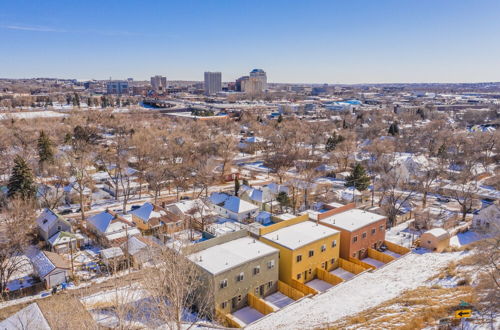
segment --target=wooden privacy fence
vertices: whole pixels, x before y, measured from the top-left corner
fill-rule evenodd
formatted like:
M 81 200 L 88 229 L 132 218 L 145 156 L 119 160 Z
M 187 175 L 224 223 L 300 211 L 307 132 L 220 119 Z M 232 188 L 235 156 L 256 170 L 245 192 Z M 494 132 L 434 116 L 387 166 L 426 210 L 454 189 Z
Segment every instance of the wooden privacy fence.
M 341 258 L 339 260 L 339 267 L 340 267 L 352 273 L 357 275 L 365 271 L 370 268 L 366 268 L 358 264 L 356 264 L 345 259 Z
M 355 258 L 349 257 L 348 261 L 355 264 L 360 266 L 366 269 L 370 269 L 375 270 L 376 268 L 375 266 L 371 265 L 360 260 Z
M 221 309 L 216 308 L 216 316 L 218 320 L 219 320 L 225 325 L 232 328 L 241 328 L 241 326 L 239 322 L 237 322 L 231 314 L 227 314 L 220 310 Z
M 404 255 L 410 252 L 411 250 L 407 248 L 394 243 L 388 241 L 384 241 L 384 245 L 391 251 L 401 255 Z
M 331 274 L 325 270 L 321 268 L 316 268 L 316 270 L 317 278 L 330 284 L 334 286 L 339 284 L 343 282 L 344 280 L 341 278 L 333 274 Z
M 385 264 L 394 260 L 396 259 L 392 256 L 378 251 L 370 248 L 368 250 L 368 257 L 382 262 Z
M 272 307 L 264 301 L 265 300 L 260 299 L 253 294 L 248 292 L 247 297 L 249 306 L 255 309 L 261 313 L 265 315 L 269 314 L 275 311 L 273 307 Z
M 304 297 L 305 295 L 304 293 L 296 289 L 281 281 L 278 281 L 278 291 L 285 295 L 294 300 L 298 300 Z
M 298 290 L 307 295 L 310 294 L 315 295 L 319 292 L 318 291 L 292 278 L 290 283 L 292 287 Z

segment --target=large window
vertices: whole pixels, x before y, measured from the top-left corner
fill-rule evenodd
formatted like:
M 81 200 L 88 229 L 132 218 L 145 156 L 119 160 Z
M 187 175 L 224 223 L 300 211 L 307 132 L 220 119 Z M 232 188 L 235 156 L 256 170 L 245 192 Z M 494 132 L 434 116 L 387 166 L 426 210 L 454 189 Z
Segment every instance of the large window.
M 243 281 L 244 277 L 244 272 L 241 272 L 237 277 L 237 281 Z
M 362 236 L 363 239 L 366 238 L 367 234 L 368 233 L 364 232 L 363 231 Z
M 296 260 L 297 264 L 298 263 L 302 261 L 302 255 L 297 255 Z
M 321 248 L 321 252 L 327 251 L 326 250 L 326 245 L 322 245 Z
M 337 244 L 336 240 L 333 240 L 331 246 L 333 248 L 337 246 Z
M 256 275 L 260 273 L 260 266 L 256 266 L 255 268 L 254 266 L 253 274 Z
M 228 283 L 227 279 L 225 279 L 220 282 L 220 287 L 221 289 L 227 287 Z
M 275 261 L 274 260 L 270 260 L 267 264 L 268 269 L 270 269 L 274 268 L 275 264 Z
M 309 253 L 309 257 L 313 257 L 314 255 L 314 250 L 310 250 Z
M 357 242 L 358 238 L 359 237 L 355 236 L 353 238 L 353 243 Z

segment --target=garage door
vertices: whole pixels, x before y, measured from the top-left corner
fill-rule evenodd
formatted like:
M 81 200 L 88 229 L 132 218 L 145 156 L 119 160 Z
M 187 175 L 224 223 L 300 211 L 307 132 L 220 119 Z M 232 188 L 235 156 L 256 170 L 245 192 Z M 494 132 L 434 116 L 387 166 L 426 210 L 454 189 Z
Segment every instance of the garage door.
M 66 274 L 64 271 L 60 271 L 62 272 L 54 273 L 49 275 L 49 286 L 52 287 L 62 283 L 66 281 Z

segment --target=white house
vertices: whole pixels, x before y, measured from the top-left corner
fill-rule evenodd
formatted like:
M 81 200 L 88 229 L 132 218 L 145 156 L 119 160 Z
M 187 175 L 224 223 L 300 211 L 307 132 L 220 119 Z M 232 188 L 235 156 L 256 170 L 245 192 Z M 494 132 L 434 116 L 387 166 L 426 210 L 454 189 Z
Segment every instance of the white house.
M 473 216 L 472 225 L 473 228 L 478 229 L 487 230 L 491 228 L 495 227 L 500 229 L 500 208 L 497 204 L 492 204 L 482 209 L 476 214 Z
M 36 220 L 37 225 L 40 236 L 47 242 L 50 238 L 56 234 L 61 231 L 71 232 L 71 226 L 68 221 L 51 210 L 46 208 L 39 216 Z
M 209 199 L 212 208 L 222 217 L 231 219 L 239 221 L 250 218 L 255 217 L 258 213 L 259 207 L 243 200 L 235 196 L 230 195 L 225 193 L 212 193 Z

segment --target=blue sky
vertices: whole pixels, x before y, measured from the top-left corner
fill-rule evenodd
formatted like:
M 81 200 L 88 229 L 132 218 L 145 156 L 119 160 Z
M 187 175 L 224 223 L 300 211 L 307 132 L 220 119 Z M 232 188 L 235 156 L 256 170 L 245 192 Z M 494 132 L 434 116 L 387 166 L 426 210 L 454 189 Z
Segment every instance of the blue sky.
M 98 1 L 38 0 L 0 0 L 0 77 L 53 77 L 87 79 L 127 78 L 146 79 L 155 74 L 161 74 L 172 80 L 203 80 L 203 71 L 221 71 L 224 81 L 233 80 L 255 68 L 263 68 L 268 74 L 268 80 L 272 82 L 341 83 L 414 82 L 461 82 L 500 81 L 500 0 L 329 0 L 324 1 L 306 0 L 230 0 L 129 1 L 102 0 Z

